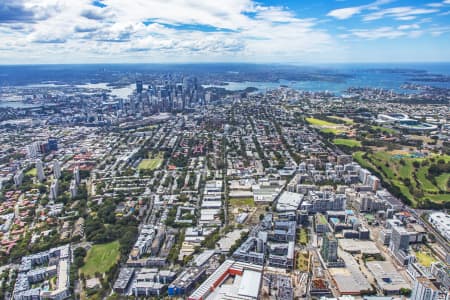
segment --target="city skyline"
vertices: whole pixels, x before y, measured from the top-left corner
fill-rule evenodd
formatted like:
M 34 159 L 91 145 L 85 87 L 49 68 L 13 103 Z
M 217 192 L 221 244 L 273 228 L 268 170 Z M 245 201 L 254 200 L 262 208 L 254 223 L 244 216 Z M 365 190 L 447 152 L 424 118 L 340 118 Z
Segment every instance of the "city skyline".
M 400 62 L 429 62 L 450 61 L 450 0 L 424 1 L 389 0 L 361 1 L 342 0 L 332 1 L 266 1 L 234 0 L 219 4 L 202 1 L 135 1 L 131 3 L 118 0 L 89 1 L 85 0 L 76 2 L 49 0 L 15 0 L 0 4 L 0 37 L 3 42 L 0 48 L 0 64 L 61 63 L 141 63 L 194 62 L 319 63 Z

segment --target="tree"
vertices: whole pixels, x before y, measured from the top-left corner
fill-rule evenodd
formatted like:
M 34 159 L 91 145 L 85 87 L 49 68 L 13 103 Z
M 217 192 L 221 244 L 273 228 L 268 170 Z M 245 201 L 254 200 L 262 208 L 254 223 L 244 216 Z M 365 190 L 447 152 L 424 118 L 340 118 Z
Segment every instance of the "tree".
M 412 291 L 410 290 L 412 289 L 405 288 L 401 288 L 400 290 L 400 294 L 405 296 L 408 297 L 410 296 Z
M 410 185 L 411 187 L 411 182 L 410 178 L 404 178 L 403 181 L 405 185 L 409 187 Z

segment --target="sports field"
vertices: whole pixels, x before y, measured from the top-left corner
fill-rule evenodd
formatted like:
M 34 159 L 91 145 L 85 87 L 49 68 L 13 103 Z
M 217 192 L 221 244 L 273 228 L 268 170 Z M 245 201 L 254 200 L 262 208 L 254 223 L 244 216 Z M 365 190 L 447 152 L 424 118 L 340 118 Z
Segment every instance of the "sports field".
M 245 206 L 251 206 L 249 207 L 255 206 L 254 199 L 252 198 L 230 198 L 228 203 L 234 207 Z
M 163 160 L 160 158 L 156 158 L 154 159 L 144 159 L 139 163 L 138 168 L 138 169 L 143 170 L 153 170 L 159 168 L 162 163 Z
M 361 142 L 353 139 L 333 139 L 333 143 L 337 145 L 341 145 L 349 147 L 360 147 L 362 146 Z
M 306 118 L 305 120 L 311 125 L 319 129 L 320 131 L 324 133 L 328 133 L 336 135 L 346 132 L 349 129 L 346 125 L 334 123 L 328 121 L 315 118 L 310 117 L 312 118 Z
M 94 245 L 88 252 L 86 256 L 84 266 L 80 269 L 80 273 L 84 273 L 86 277 L 87 276 L 95 276 L 96 272 L 102 274 L 108 271 L 111 267 L 115 265 L 119 259 L 119 241 L 115 241 L 110 243 Z
M 163 157 L 161 153 L 158 154 L 158 155 L 152 158 L 144 159 L 139 163 L 138 168 L 140 170 L 153 170 L 157 169 L 162 165 L 163 161 Z
M 315 118 L 306 118 L 306 120 L 309 124 L 319 126 L 337 126 L 340 124 L 333 123 L 323 120 Z

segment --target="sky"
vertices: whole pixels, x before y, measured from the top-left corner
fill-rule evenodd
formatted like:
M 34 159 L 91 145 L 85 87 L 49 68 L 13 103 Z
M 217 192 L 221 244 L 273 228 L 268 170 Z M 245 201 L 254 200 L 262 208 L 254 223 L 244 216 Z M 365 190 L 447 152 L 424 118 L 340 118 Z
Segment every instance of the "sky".
M 0 0 L 0 64 L 71 63 L 169 63 L 210 62 L 292 63 L 313 64 L 320 63 L 413 62 L 450 62 L 450 0 L 421 1 L 389 0 L 260 0 L 82 0 Z

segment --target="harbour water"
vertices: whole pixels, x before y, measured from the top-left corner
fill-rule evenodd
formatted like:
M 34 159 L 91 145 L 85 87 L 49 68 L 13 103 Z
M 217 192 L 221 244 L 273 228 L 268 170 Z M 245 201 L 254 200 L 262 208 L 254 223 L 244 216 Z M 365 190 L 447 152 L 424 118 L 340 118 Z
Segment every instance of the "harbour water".
M 125 65 L 48 65 L 0 66 L 0 88 L 9 87 L 46 88 L 60 90 L 66 87 L 75 87 L 107 90 L 110 95 L 126 99 L 135 89 L 135 84 L 117 85 L 108 85 L 108 82 L 113 82 L 122 76 L 129 77 L 129 73 L 136 72 L 136 78 L 141 74 L 156 72 L 160 74 L 178 69 L 193 74 L 189 76 L 196 76 L 197 72 L 205 74 L 205 70 L 216 76 L 216 81 L 223 78 L 224 85 L 203 85 L 203 87 L 220 87 L 229 90 L 243 90 L 251 86 L 261 91 L 286 86 L 294 89 L 314 92 L 327 91 L 341 96 L 349 87 L 374 88 L 381 88 L 403 93 L 416 93 L 418 90 L 409 90 L 401 87 L 406 83 L 450 89 L 450 63 L 416 63 L 414 64 L 339 64 L 304 66 L 288 66 L 286 78 L 297 71 L 297 80 L 290 80 L 280 79 L 276 81 L 268 80 L 271 70 L 278 65 L 218 64 L 186 65 Z M 0 107 L 10 107 L 15 108 L 36 106 L 3 97 L 0 90 Z M 235 80 L 228 80 L 226 74 L 242 74 L 241 78 L 246 78 L 246 74 L 263 74 L 256 79 L 251 81 Z M 283 71 L 278 71 L 277 78 L 283 78 Z M 207 77 L 199 80 L 203 83 Z

